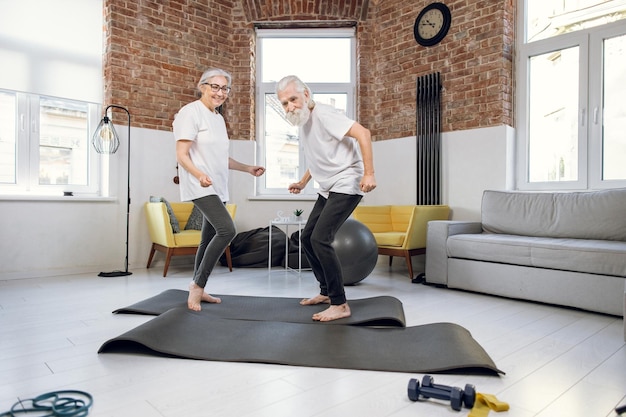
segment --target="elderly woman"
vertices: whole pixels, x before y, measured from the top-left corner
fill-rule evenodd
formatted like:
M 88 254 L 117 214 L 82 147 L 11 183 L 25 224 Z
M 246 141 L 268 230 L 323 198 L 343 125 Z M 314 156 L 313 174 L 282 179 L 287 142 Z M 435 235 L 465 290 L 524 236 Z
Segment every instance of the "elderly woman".
M 188 308 L 195 311 L 201 311 L 201 302 L 220 303 L 220 299 L 205 292 L 204 288 L 213 269 L 224 251 L 236 234 L 235 225 L 224 204 L 229 200 L 228 181 L 228 170 L 231 169 L 249 173 L 254 176 L 260 176 L 266 171 L 263 167 L 244 164 L 229 157 L 229 139 L 223 117 L 217 110 L 227 99 L 231 91 L 232 78 L 229 73 L 221 69 L 210 68 L 203 73 L 197 85 L 200 98 L 182 107 L 176 115 L 173 124 L 173 130 L 176 141 L 176 156 L 180 168 L 179 177 L 181 201 L 192 201 L 203 215 L 202 235 L 195 259 L 193 279 L 189 287 Z

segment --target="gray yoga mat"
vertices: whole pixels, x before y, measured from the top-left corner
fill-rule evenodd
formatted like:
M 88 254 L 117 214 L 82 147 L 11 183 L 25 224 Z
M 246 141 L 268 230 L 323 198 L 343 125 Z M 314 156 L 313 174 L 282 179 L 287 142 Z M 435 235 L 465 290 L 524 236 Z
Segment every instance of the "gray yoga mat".
M 223 300 L 221 304 L 202 303 L 202 311 L 211 311 L 215 316 L 226 319 L 287 322 L 298 323 L 319 323 L 312 320 L 312 315 L 327 308 L 327 304 L 308 306 L 301 306 L 298 298 L 261 297 L 230 295 L 215 295 Z M 402 304 L 398 299 L 388 296 L 380 296 L 363 299 L 348 300 L 351 309 L 352 317 L 333 321 L 327 324 L 348 324 L 352 325 L 404 327 L 406 322 Z M 159 315 L 173 308 L 187 307 L 188 291 L 171 289 L 157 295 L 124 308 L 117 309 L 112 313 Z
M 183 358 L 217 361 L 248 362 L 331 368 L 421 373 L 454 372 L 467 374 L 472 373 L 498 374 L 502 373 L 483 349 L 462 326 L 450 323 L 437 323 L 405 328 L 376 328 L 356 326 L 314 324 L 224 319 L 217 316 L 209 308 L 197 313 L 183 307 L 171 309 L 138 327 L 106 342 L 99 348 L 99 353 L 138 353 L 159 354 Z

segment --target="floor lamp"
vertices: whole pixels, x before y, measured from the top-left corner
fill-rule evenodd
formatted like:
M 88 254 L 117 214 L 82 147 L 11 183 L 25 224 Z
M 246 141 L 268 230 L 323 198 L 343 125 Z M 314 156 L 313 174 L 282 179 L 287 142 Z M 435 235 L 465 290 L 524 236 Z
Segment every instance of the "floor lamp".
M 97 276 L 106 277 L 115 277 L 131 275 L 133 273 L 128 271 L 129 245 L 129 226 L 130 204 L 130 137 L 131 119 L 130 112 L 124 107 L 113 105 L 108 105 L 104 112 L 104 116 L 93 135 L 92 143 L 96 151 L 101 154 L 112 154 L 116 152 L 120 144 L 119 138 L 110 119 L 107 115 L 109 108 L 119 109 L 125 111 L 128 117 L 128 153 L 127 158 L 128 162 L 127 181 L 126 216 L 126 246 L 125 271 L 100 272 Z

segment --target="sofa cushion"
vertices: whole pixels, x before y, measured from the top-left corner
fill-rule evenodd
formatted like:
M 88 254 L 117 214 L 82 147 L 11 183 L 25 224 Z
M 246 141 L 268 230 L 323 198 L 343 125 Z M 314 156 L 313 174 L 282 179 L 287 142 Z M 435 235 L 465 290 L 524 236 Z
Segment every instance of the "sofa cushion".
M 383 233 L 373 233 L 376 242 L 378 246 L 389 246 L 402 247 L 406 237 L 406 233 L 394 232 L 385 232 Z
M 201 236 L 201 232 L 197 230 L 183 230 L 173 236 L 177 247 L 191 247 L 200 245 Z
M 165 198 L 161 197 L 150 196 L 149 202 L 163 202 L 166 206 L 169 217 L 169 219 L 172 229 L 173 233 L 180 233 L 180 227 L 179 223 L 169 202 Z
M 484 232 L 541 237 L 570 238 L 626 241 L 626 188 L 587 192 L 544 193 L 485 191 L 483 195 L 481 214 Z
M 466 234 L 450 236 L 447 242 L 448 257 L 460 258 L 491 262 L 588 273 L 606 275 L 626 277 L 626 242 L 596 240 L 547 238 L 484 233 L 480 234 Z
M 203 222 L 203 216 L 199 209 L 194 205 L 192 211 L 185 225 L 184 230 L 201 230 Z

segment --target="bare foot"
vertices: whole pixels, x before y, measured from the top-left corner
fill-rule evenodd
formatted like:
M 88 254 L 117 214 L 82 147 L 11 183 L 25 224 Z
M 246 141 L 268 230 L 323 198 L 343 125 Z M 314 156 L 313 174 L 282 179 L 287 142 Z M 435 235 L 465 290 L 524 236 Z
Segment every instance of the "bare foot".
M 324 296 L 320 294 L 314 297 L 306 299 L 302 299 L 300 302 L 301 305 L 309 305 L 326 304 L 330 304 L 330 299 L 328 296 Z
M 189 286 L 188 307 L 190 310 L 197 311 L 201 311 L 201 301 L 218 304 L 221 303 L 221 299 L 210 295 L 203 290 L 205 289 L 192 282 L 191 282 Z
M 314 314 L 312 317 L 313 320 L 322 322 L 326 322 L 348 317 L 352 315 L 349 307 L 347 303 L 339 305 L 332 305 L 325 310 L 321 312 Z

